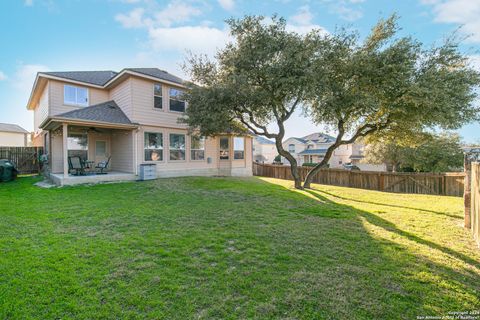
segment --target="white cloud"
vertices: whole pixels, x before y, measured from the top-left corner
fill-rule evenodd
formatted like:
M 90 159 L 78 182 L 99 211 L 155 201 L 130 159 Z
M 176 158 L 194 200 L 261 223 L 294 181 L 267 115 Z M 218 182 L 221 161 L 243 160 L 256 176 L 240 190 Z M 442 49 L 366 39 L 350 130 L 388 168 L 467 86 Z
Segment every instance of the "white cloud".
M 218 0 L 218 2 L 222 8 L 228 11 L 232 11 L 234 9 L 235 5 L 235 4 L 234 0 Z
M 469 57 L 470 59 L 470 63 L 472 67 L 480 72 L 480 55 L 473 55 Z
M 440 23 L 450 23 L 463 25 L 461 31 L 470 36 L 468 40 L 472 42 L 480 42 L 480 1 L 476 0 L 421 0 L 421 4 L 432 6 L 432 10 L 434 15 L 434 21 Z
M 172 1 L 162 10 L 154 14 L 156 20 L 155 22 L 159 25 L 168 27 L 172 25 L 172 24 L 185 22 L 190 20 L 192 17 L 197 16 L 202 14 L 202 11 L 197 8 L 187 4 L 181 1 Z
M 29 93 L 32 88 L 37 72 L 42 72 L 49 71 L 49 68 L 47 66 L 38 64 L 20 64 L 17 69 L 15 74 L 11 80 L 13 87 L 19 90 L 23 93 L 28 97 Z
M 310 25 L 313 18 L 313 16 L 308 5 L 299 8 L 298 12 L 288 20 L 298 25 Z
M 1 71 L 0 72 L 0 81 L 6 80 L 7 78 L 6 74 Z
M 355 21 L 363 17 L 363 12 L 357 8 L 353 8 L 350 4 L 356 4 L 360 2 L 355 2 L 355 0 L 351 0 L 347 3 L 346 1 L 340 1 L 335 4 L 331 6 L 330 11 L 336 14 L 342 19 L 350 22 Z
M 194 53 L 203 53 L 213 55 L 217 49 L 224 47 L 229 40 L 229 35 L 228 31 L 217 28 L 205 26 L 183 26 L 179 27 L 167 28 L 161 27 L 149 29 L 149 39 L 152 49 L 156 51 L 166 51 L 170 50 L 185 51 L 190 51 Z
M 33 0 L 25 0 L 24 3 L 25 6 L 33 6 Z
M 115 16 L 115 20 L 121 23 L 121 25 L 125 28 L 139 28 L 145 26 L 145 23 L 143 18 L 144 10 L 143 8 L 136 8 L 131 11 L 127 14 L 118 14 Z

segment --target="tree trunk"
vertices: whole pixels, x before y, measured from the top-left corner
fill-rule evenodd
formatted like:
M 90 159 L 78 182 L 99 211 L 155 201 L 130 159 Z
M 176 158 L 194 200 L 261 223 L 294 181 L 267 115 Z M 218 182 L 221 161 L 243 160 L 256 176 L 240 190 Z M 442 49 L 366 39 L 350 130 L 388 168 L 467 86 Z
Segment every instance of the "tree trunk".
M 304 182 L 303 187 L 309 189 L 311 188 L 311 185 L 313 178 L 321 168 L 325 167 L 333 154 L 333 151 L 339 146 L 334 144 L 328 148 L 324 158 L 323 158 L 321 162 L 316 165 L 307 175 Z
M 276 140 L 276 144 L 277 150 L 281 156 L 282 156 L 288 160 L 290 164 L 291 173 L 294 180 L 294 184 L 296 189 L 303 189 L 302 187 L 302 183 L 300 175 L 298 168 L 298 165 L 296 160 L 290 153 L 285 150 L 284 149 L 282 145 L 282 136 L 277 136 L 275 140 Z

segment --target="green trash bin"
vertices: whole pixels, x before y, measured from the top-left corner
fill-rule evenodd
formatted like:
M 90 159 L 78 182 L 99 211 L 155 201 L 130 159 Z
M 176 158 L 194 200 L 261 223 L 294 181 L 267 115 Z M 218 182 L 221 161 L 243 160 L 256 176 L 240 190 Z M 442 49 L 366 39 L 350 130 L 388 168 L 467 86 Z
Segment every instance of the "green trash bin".
M 18 173 L 13 163 L 10 161 L 6 159 L 0 159 L 0 181 L 3 182 L 11 181 L 15 179 Z

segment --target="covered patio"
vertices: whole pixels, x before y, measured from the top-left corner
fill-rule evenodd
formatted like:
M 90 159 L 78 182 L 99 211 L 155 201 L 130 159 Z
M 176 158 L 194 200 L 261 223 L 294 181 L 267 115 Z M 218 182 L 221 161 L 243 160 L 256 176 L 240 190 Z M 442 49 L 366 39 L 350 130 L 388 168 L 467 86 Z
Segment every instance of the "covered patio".
M 42 126 L 47 132 L 45 144 L 49 160 L 50 178 L 55 184 L 61 185 L 136 180 L 136 133 L 138 126 L 130 121 L 118 106 L 112 101 L 68 112 L 47 119 Z

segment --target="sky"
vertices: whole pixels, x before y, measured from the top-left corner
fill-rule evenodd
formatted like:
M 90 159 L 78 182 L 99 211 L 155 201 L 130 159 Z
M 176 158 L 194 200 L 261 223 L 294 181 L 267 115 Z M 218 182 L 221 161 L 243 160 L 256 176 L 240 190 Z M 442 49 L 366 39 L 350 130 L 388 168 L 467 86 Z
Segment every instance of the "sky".
M 247 15 L 278 15 L 286 18 L 290 30 L 304 33 L 314 28 L 320 28 L 332 33 L 338 26 L 356 30 L 365 37 L 378 19 L 397 13 L 400 17 L 401 34 L 413 36 L 428 46 L 441 43 L 445 38 L 461 26 L 459 32 L 467 37 L 460 49 L 471 58 L 472 65 L 480 69 L 480 0 L 405 0 L 399 1 L 377 0 L 211 0 L 157 0 L 1 0 L 0 8 L 0 122 L 16 123 L 28 130 L 33 130 L 33 112 L 25 110 L 36 73 L 40 71 L 110 70 L 118 71 L 127 67 L 157 67 L 184 78 L 188 79 L 181 67 L 187 52 L 204 53 L 211 56 L 230 40 L 225 20 L 232 17 L 237 18 Z M 299 114 L 295 114 L 286 125 L 287 136 L 304 136 L 324 129 L 313 124 Z M 458 131 L 467 143 L 480 142 L 480 122 L 466 125 Z

